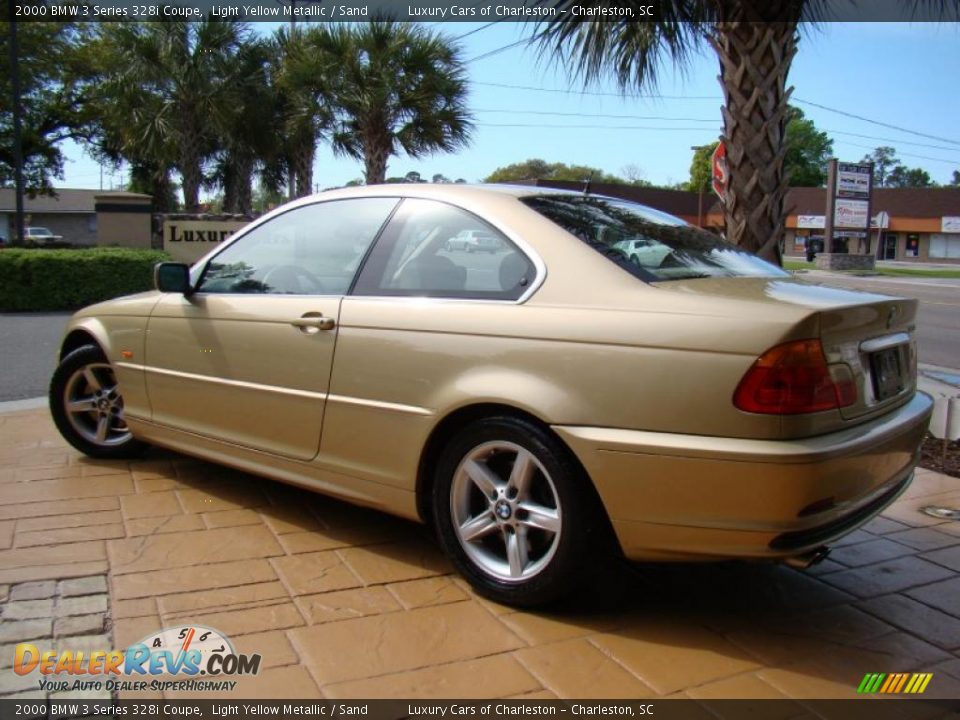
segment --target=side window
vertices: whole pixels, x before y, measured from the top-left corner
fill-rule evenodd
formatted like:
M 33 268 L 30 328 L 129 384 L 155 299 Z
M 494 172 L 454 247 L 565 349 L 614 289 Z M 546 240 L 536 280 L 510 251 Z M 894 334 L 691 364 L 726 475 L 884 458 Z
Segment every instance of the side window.
M 354 292 L 359 295 L 382 295 L 512 300 L 519 298 L 535 279 L 535 268 L 531 261 L 507 238 L 475 215 L 444 203 L 418 199 L 407 199 L 391 220 L 361 273 Z
M 293 209 L 274 218 L 242 237 L 211 259 L 202 276 L 198 290 L 207 293 L 238 293 L 327 295 L 346 293 L 367 250 L 398 201 L 392 198 L 360 198 L 321 202 Z

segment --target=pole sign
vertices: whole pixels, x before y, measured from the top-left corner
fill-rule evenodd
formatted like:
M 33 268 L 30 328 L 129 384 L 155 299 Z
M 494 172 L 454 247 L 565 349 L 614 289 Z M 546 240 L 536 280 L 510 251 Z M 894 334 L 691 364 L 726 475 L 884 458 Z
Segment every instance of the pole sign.
M 712 172 L 711 183 L 714 193 L 723 201 L 725 201 L 725 190 L 727 183 L 728 176 L 725 144 L 721 140 L 711 155 L 711 164 Z
M 847 198 L 868 199 L 870 195 L 871 185 L 872 165 L 866 164 L 838 163 L 836 197 Z
M 846 241 L 852 237 L 866 238 L 866 242 L 861 242 L 860 252 L 864 251 L 863 244 L 869 255 L 869 230 L 871 226 L 871 200 L 873 167 L 873 163 L 848 163 L 831 160 L 828 167 L 828 177 L 826 205 L 825 241 L 828 252 L 849 252 Z

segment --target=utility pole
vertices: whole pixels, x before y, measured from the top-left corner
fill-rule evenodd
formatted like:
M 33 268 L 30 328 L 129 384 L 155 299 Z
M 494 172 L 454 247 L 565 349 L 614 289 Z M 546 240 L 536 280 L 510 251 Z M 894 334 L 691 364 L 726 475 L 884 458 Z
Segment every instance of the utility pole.
M 11 4 L 10 35 L 10 57 L 14 128 L 14 159 L 15 191 L 15 227 L 12 241 L 13 245 L 22 245 L 24 240 L 24 212 L 23 201 L 24 189 L 22 143 L 22 114 L 19 73 L 19 58 L 17 38 L 17 24 L 13 17 L 12 2 Z

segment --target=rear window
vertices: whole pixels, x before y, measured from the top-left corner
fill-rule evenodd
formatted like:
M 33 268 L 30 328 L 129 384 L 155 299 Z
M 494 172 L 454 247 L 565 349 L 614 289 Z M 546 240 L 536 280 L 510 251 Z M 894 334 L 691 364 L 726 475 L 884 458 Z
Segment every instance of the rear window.
M 691 226 L 678 218 L 629 201 L 599 196 L 547 195 L 520 198 L 523 203 L 580 239 L 637 277 L 646 281 L 660 281 L 706 277 L 748 277 L 787 276 L 786 272 L 752 254 L 739 249 L 713 234 Z

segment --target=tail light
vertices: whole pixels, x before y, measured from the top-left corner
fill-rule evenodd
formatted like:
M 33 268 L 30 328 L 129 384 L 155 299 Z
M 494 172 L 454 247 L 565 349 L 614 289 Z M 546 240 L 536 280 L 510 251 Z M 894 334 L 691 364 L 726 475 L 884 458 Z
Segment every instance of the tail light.
M 732 399 L 737 408 L 746 412 L 768 414 L 803 414 L 837 409 L 855 404 L 857 396 L 856 387 L 849 369 L 844 365 L 828 366 L 819 339 L 809 339 L 790 342 L 773 347 L 758 358 L 740 382 Z

